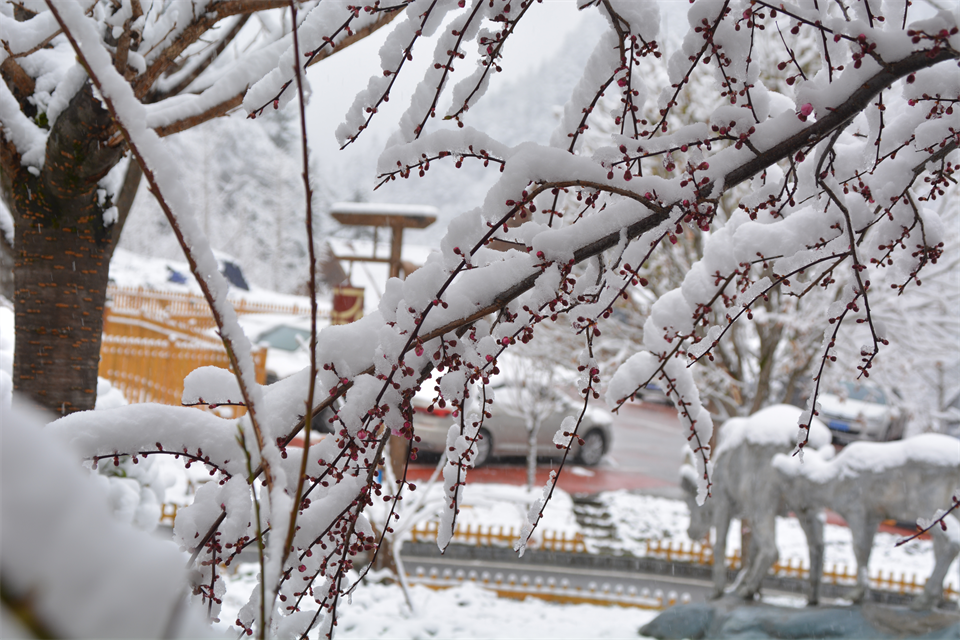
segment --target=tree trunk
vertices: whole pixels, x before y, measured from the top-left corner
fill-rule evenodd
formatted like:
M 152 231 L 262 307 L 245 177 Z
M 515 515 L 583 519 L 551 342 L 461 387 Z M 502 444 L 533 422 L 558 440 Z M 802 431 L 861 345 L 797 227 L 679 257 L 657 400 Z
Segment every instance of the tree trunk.
M 117 195 L 115 204 L 118 210 L 117 221 L 110 228 L 111 241 L 107 251 L 108 262 L 112 258 L 113 252 L 120 240 L 120 235 L 136 197 L 143 175 L 140 165 L 131 157 L 127 167 L 123 183 Z
M 528 443 L 527 466 L 527 489 L 532 490 L 536 481 L 537 455 L 537 443 L 541 420 L 539 416 L 528 424 Z
M 757 323 L 757 329 L 760 339 L 760 346 L 758 360 L 759 373 L 752 403 L 748 415 L 755 413 L 771 400 L 771 385 L 777 362 L 777 350 L 780 345 L 784 328 L 781 322 L 768 323 Z
M 103 213 L 112 203 L 98 203 L 98 183 L 122 157 L 122 147 L 105 144 L 114 130 L 110 116 L 94 98 L 89 83 L 76 94 L 67 109 L 59 116 L 48 138 L 44 166 L 36 177 L 20 164 L 20 158 L 10 145 L 4 145 L 3 171 L 9 171 L 15 222 L 14 271 L 14 307 L 16 322 L 14 388 L 59 415 L 94 408 L 103 317 L 108 277 L 112 230 L 104 224 Z

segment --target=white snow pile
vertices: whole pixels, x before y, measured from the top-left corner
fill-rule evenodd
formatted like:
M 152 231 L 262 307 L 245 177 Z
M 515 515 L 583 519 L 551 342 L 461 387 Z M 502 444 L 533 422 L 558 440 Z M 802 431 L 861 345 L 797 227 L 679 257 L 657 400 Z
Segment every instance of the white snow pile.
M 161 514 L 161 506 L 165 501 L 166 489 L 174 483 L 178 473 L 162 467 L 156 458 L 143 458 L 134 463 L 130 458 L 126 457 L 116 463 L 98 465 L 98 473 L 92 475 L 107 496 L 109 505 L 114 518 L 144 531 L 152 531 L 157 527 Z M 119 390 L 112 386 L 107 379 L 98 378 L 96 410 L 103 411 L 127 405 L 127 400 Z
M 235 376 L 229 370 L 213 366 L 206 366 L 195 369 L 184 378 L 184 389 L 181 400 L 184 405 L 188 405 L 208 403 L 217 404 L 228 404 L 242 401 L 242 396 Z
M 136 464 L 126 457 L 115 464 L 99 465 L 99 473 L 92 475 L 93 479 L 107 499 L 112 515 L 116 520 L 133 525 L 145 531 L 153 531 L 159 520 L 166 489 L 176 481 L 176 471 L 164 470 L 157 466 L 154 459 L 142 459 Z M 12 381 L 12 369 L 14 349 L 14 316 L 12 310 L 0 304 L 0 409 L 7 411 L 11 409 L 13 388 Z M 117 415 L 111 411 L 128 404 L 123 394 L 104 378 L 98 378 L 96 409 L 108 415 Z M 47 428 L 48 433 L 56 435 L 57 430 Z M 119 429 L 123 430 L 127 426 L 121 421 Z

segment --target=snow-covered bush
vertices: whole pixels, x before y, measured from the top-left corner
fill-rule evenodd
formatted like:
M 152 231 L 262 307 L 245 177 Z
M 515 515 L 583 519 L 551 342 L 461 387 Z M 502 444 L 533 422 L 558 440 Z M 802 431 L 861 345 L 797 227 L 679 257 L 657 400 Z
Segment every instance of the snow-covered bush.
M 111 118 L 116 144 L 132 153 L 177 235 L 214 314 L 237 376 L 228 398 L 218 375 L 192 375 L 184 394 L 210 404 L 245 404 L 247 416 L 235 422 L 183 407 L 132 406 L 65 417 L 48 428 L 100 465 L 169 454 L 209 470 L 212 479 L 179 514 L 174 535 L 194 563 L 193 595 L 216 618 L 223 589 L 217 567 L 251 546 L 261 559 L 260 580 L 235 624 L 260 636 L 330 635 L 358 554 L 375 548 L 412 483 L 379 483 L 378 469 L 393 435 L 416 442 L 410 399 L 434 367 L 442 373 L 436 405 L 453 409 L 443 476 L 445 501 L 438 544 L 448 544 L 483 414 L 463 412 L 469 391 L 496 371 L 498 356 L 517 341 L 526 342 L 543 319 L 566 321 L 584 343 L 579 362 L 582 417 L 606 381 L 606 401 L 613 409 L 653 380 L 667 392 L 688 429 L 705 495 L 712 419 L 703 407 L 689 369 L 690 361 L 707 358 L 732 324 L 775 289 L 786 296 L 835 295 L 820 319 L 824 331 L 812 399 L 799 419 L 798 446 L 804 446 L 823 370 L 836 356 L 840 327 L 853 323 L 866 329 L 857 365 L 864 376 L 891 336 L 870 311 L 876 273 L 887 273 L 899 291 L 920 286 L 922 271 L 942 256 L 943 227 L 932 205 L 953 178 L 960 127 L 954 108 L 960 89 L 956 68 L 960 47 L 956 13 L 917 17 L 907 1 L 775 4 L 753 0 L 702 0 L 690 5 L 688 34 L 669 60 L 661 59 L 658 4 L 628 0 L 587 0 L 581 6 L 606 18 L 610 27 L 589 60 L 549 145 L 511 145 L 469 127 L 469 107 L 481 98 L 500 65 L 517 24 L 551 8 L 534 0 L 404 0 L 388 7 L 360 7 L 343 0 L 298 3 L 297 26 L 233 66 L 194 49 L 161 46 L 220 19 L 217 10 L 244 4 L 179 0 L 153 6 L 147 21 L 136 2 L 49 0 L 0 13 L 12 42 L 1 55 L 22 73 L 48 42 L 83 65 L 59 76 L 44 106 L 48 122 L 87 78 Z M 349 326 L 328 327 L 314 338 L 312 367 L 266 388 L 255 383 L 249 341 L 237 325 L 216 261 L 177 182 L 177 163 L 156 133 L 240 95 L 251 117 L 285 105 L 303 88 L 304 65 L 339 39 L 379 26 L 383 13 L 398 13 L 367 89 L 360 94 L 337 133 L 345 146 L 360 136 L 423 39 L 435 40 L 433 59 L 378 164 L 382 183 L 424 172 L 433 164 L 478 162 L 501 173 L 482 203 L 452 220 L 439 251 L 405 281 L 391 280 L 376 312 Z M 680 286 L 659 297 L 645 321 L 641 349 L 614 372 L 601 372 L 592 345 L 628 288 L 646 286 L 638 271 L 659 246 L 689 232 L 703 237 L 703 256 L 689 268 Z M 0 86 L 4 141 L 27 170 L 42 171 L 47 129 L 18 108 L 12 80 Z M 681 124 L 674 119 L 682 90 L 700 68 L 711 73 L 722 103 L 704 121 Z M 171 82 L 187 80 L 192 68 L 204 79 L 196 93 L 150 102 L 137 78 L 155 72 L 161 55 L 181 61 L 165 68 Z M 335 436 L 308 445 L 307 454 L 284 446 L 336 401 Z M 719 197 L 742 183 L 752 191 L 720 230 L 712 227 Z M 664 65 L 671 86 L 651 96 L 636 63 L 644 58 Z M 608 113 L 613 118 L 605 144 L 590 154 L 581 152 L 583 132 Z M 754 55 L 755 37 L 768 28 L 783 33 L 775 60 Z M 818 41 L 819 61 L 798 63 L 790 42 L 801 36 Z M 378 535 L 363 511 L 376 500 L 390 503 L 386 525 Z M 786 88 L 766 85 L 763 66 L 797 67 Z M 458 84 L 449 82 L 470 48 L 479 62 Z M 614 113 L 594 109 L 601 94 L 620 98 Z M 567 449 L 578 436 L 576 415 L 565 433 Z M 574 213 L 559 210 L 560 197 L 580 203 Z M 640 116 L 647 101 L 657 101 L 655 118 Z M 529 536 L 542 511 L 534 507 L 525 531 Z M 151 43 L 137 54 L 130 38 Z M 492 392 L 480 384 L 481 401 L 492 401 Z M 307 231 L 313 229 L 307 184 Z M 457 127 L 438 125 L 438 112 Z

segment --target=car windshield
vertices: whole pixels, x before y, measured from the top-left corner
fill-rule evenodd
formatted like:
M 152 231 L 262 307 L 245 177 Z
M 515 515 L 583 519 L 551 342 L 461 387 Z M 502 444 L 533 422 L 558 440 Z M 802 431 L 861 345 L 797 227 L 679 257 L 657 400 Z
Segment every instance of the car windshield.
M 844 382 L 843 385 L 846 391 L 845 395 L 851 400 L 887 405 L 887 401 L 884 392 L 877 387 L 849 382 Z
M 270 348 L 274 348 L 289 351 L 296 351 L 310 339 L 310 331 L 303 329 L 296 328 L 285 325 L 282 325 L 263 332 L 257 339 L 258 344 L 262 344 Z

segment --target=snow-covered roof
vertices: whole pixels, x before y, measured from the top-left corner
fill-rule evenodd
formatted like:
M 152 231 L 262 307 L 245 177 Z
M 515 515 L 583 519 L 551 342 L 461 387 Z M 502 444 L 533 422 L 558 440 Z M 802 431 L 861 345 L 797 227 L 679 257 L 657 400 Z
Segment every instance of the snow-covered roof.
M 186 262 L 143 256 L 117 247 L 111 260 L 109 276 L 111 282 L 117 286 L 131 288 L 142 287 L 149 290 L 188 293 L 200 295 L 201 291 Z M 231 285 L 228 294 L 232 298 L 264 303 L 297 306 L 307 310 L 310 305 L 308 297 L 275 292 L 250 284 L 248 291 Z M 216 259 L 222 264 L 228 261 L 236 266 L 240 262 L 227 254 L 215 251 Z M 321 309 L 329 309 L 332 303 L 322 296 L 319 301 Z

